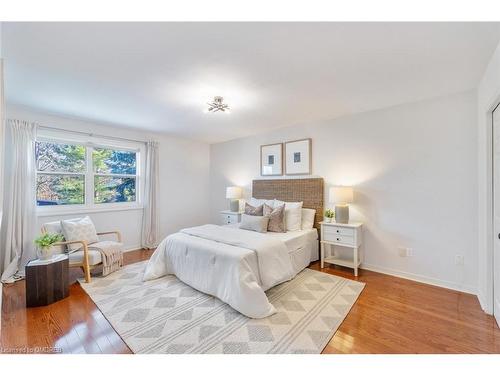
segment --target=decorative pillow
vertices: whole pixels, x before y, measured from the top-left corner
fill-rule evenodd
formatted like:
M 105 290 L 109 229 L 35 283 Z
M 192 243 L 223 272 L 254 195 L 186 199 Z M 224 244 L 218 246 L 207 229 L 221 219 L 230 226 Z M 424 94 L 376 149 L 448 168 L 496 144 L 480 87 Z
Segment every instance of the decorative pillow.
M 312 209 L 304 208 L 302 208 L 302 230 L 308 230 L 313 228 L 314 227 L 314 223 L 315 215 L 316 210 Z
M 302 215 L 302 208 L 303 202 L 286 202 L 275 200 L 274 208 L 280 205 L 285 205 L 285 223 L 287 231 L 296 231 L 301 229 Z
M 244 213 L 247 215 L 256 216 L 263 216 L 263 205 L 261 205 L 257 207 L 252 206 L 247 203 L 245 203 L 245 209 Z
M 250 205 L 256 207 L 266 204 L 270 206 L 270 207 L 274 207 L 274 200 L 258 199 L 252 197 L 249 202 Z
M 273 208 L 266 204 L 264 204 L 263 212 L 265 216 L 269 217 L 268 231 L 273 232 L 286 232 L 285 221 L 285 205 L 278 206 L 280 207 Z
M 88 245 L 99 241 L 94 224 L 88 216 L 87 216 L 78 221 L 74 220 L 61 220 L 62 231 L 66 241 L 83 240 L 87 241 Z M 72 252 L 80 249 L 83 246 L 80 244 L 69 244 L 68 247 L 69 251 Z
M 259 216 L 244 214 L 242 214 L 240 226 L 240 229 L 250 230 L 262 233 L 268 232 L 267 231 L 269 220 L 269 216 Z

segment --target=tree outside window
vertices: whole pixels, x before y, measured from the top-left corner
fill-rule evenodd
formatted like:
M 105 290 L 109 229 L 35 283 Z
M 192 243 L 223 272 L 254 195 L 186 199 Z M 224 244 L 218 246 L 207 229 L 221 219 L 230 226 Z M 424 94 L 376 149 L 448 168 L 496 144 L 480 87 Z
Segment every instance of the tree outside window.
M 137 153 L 133 151 L 128 151 L 88 146 L 76 144 L 68 144 L 46 141 L 37 141 L 35 147 L 35 151 L 37 171 L 37 184 L 36 189 L 38 206 L 56 205 L 75 205 L 132 202 L 136 202 L 137 164 Z M 86 193 L 86 181 L 92 181 L 93 192 Z M 87 158 L 88 154 L 92 158 L 91 167 L 87 167 Z

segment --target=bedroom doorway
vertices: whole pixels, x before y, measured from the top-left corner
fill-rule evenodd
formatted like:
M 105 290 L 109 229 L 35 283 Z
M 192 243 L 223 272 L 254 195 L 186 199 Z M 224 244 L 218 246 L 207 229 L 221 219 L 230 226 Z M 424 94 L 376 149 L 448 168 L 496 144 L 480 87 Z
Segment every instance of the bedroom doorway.
M 500 326 L 500 103 L 493 111 L 492 115 L 493 145 L 493 222 L 495 239 L 494 237 L 493 256 L 493 312 L 498 325 Z

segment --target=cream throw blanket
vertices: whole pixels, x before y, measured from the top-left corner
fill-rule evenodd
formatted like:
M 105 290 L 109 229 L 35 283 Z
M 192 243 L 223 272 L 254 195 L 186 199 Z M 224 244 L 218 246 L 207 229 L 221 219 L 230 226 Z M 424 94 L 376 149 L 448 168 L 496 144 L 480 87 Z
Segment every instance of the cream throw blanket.
M 123 251 L 122 253 L 123 244 L 119 242 L 111 241 L 102 241 L 97 243 L 91 244 L 89 245 L 89 249 L 97 250 L 101 253 L 103 265 L 103 276 L 106 276 L 111 273 L 120 269 L 123 265 Z

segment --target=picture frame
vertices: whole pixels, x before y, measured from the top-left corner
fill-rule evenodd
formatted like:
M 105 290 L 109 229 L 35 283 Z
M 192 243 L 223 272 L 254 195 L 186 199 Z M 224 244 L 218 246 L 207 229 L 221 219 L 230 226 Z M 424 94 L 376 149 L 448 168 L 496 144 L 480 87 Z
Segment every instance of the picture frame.
M 284 150 L 285 168 L 285 175 L 308 175 L 312 173 L 312 142 L 311 138 L 307 138 L 285 142 Z
M 278 176 L 283 175 L 283 143 L 276 143 L 274 144 L 260 145 L 260 164 L 261 176 Z

